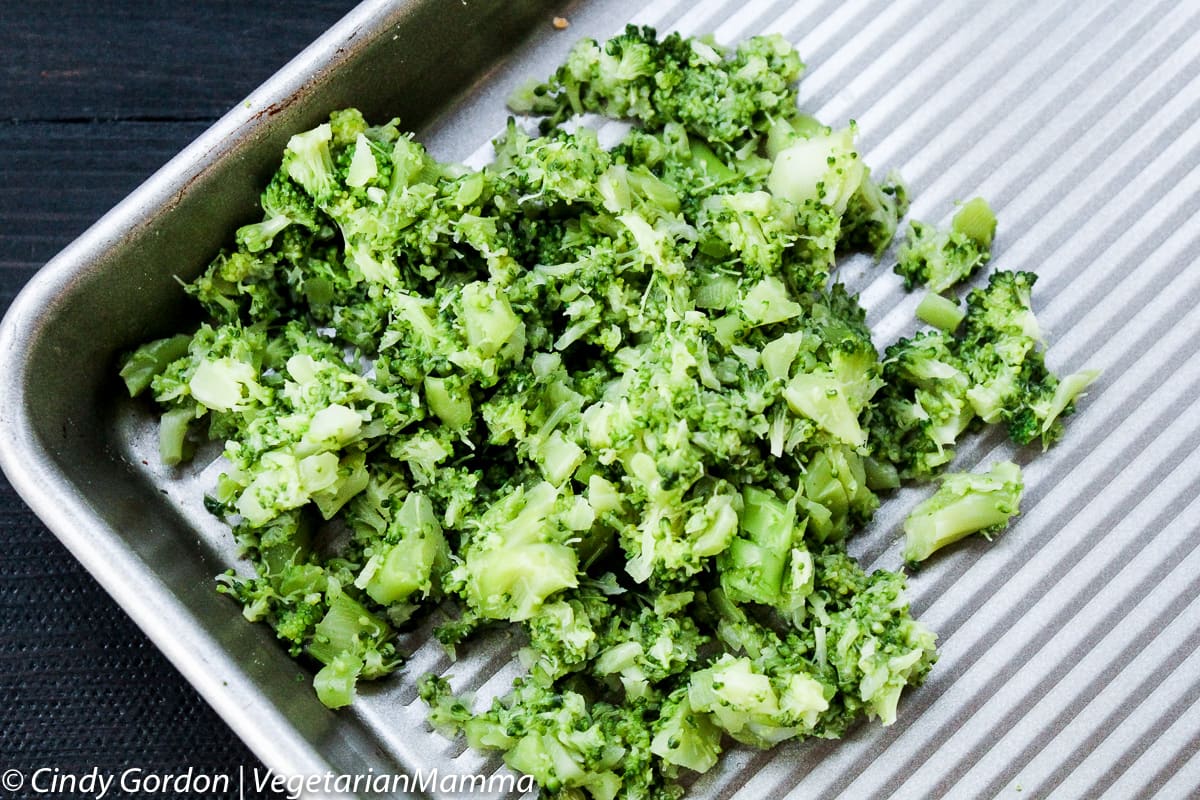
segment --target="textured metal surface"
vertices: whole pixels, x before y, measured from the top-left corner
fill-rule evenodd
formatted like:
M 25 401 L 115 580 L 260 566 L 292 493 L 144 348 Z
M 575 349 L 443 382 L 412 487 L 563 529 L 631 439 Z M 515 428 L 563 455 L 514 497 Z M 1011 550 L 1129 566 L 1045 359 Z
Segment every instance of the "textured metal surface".
M 568 34 L 540 33 L 510 54 L 496 48 L 486 80 L 461 86 L 421 135 L 442 158 L 474 159 L 503 121 L 502 97 L 528 73 L 544 74 L 578 35 L 606 35 L 630 21 L 730 40 L 776 30 L 797 44 L 810 67 L 801 89 L 802 105 L 831 124 L 857 119 L 865 158 L 879 171 L 897 168 L 911 184 L 914 217 L 945 222 L 955 200 L 983 193 L 1001 219 L 993 267 L 1033 269 L 1041 275 L 1034 301 L 1051 343 L 1050 362 L 1065 372 L 1087 366 L 1105 370 L 1058 446 L 1045 454 L 1015 450 L 993 434 L 962 447 L 956 466 L 970 469 L 1006 455 L 1024 464 L 1028 488 L 1020 521 L 994 543 L 971 542 L 939 556 L 909 582 L 914 608 L 940 635 L 941 659 L 924 687 L 906 693 L 895 726 L 864 725 L 844 741 L 792 743 L 768 754 L 735 748 L 693 787 L 696 797 L 1192 797 L 1200 791 L 1200 337 L 1200 2 L 761 2 L 602 2 L 570 7 Z M 94 377 L 78 407 L 48 397 L 55 386 L 27 374 L 65 351 L 50 346 L 72 292 L 93 301 L 88 276 L 152 257 L 147 274 L 195 271 L 203 260 L 197 251 L 165 266 L 166 245 L 136 234 L 163 206 L 194 225 L 213 201 L 190 203 L 187 163 L 179 163 L 56 261 L 15 307 L 0 336 L 4 373 L 19 378 L 2 395 L 4 466 L 25 496 L 268 763 L 282 772 L 438 767 L 444 772 L 490 772 L 500 766 L 424 730 L 424 710 L 406 676 L 366 690 L 352 712 L 328 714 L 290 680 L 296 672 L 267 632 L 239 624 L 233 605 L 212 598 L 207 576 L 236 561 L 225 531 L 202 514 L 198 493 L 212 481 L 201 466 L 182 475 L 157 469 L 145 417 L 126 405 L 101 415 L 84 410 L 114 385 Z M 367 4 L 259 95 L 265 104 L 300 90 L 305 109 L 281 120 L 227 119 L 217 133 L 246 140 L 241 151 L 214 134 L 183 157 L 231 172 L 238 157 L 262 166 L 284 132 L 338 103 L 361 103 L 381 113 L 402 91 L 357 83 L 342 68 L 326 69 L 353 30 L 364 40 L 382 39 L 420 5 L 396 10 Z M 511 643 L 498 636 L 454 665 L 418 631 L 405 638 L 414 655 L 406 672 L 451 671 L 456 687 L 497 694 L 517 672 Z M 861 293 L 880 345 L 912 329 L 915 301 L 887 269 L 859 258 L 841 276 Z M 869 566 L 898 567 L 898 523 L 924 493 L 908 489 L 890 500 L 851 548 Z M 107 352 L 171 321 L 166 312 L 144 310 L 141 324 L 118 326 Z M 379 48 L 349 48 L 353 75 L 378 74 Z M 89 453 L 99 467 L 67 469 L 64 455 Z M 131 466 L 120 479 L 102 473 L 123 458 Z M 246 213 L 244 193 L 225 217 Z M 99 420 L 101 433 L 75 434 Z

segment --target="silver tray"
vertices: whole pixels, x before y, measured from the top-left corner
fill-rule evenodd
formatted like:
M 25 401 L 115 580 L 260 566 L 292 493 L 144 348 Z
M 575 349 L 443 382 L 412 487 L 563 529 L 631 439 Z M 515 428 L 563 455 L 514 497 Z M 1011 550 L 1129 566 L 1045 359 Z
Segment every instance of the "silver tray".
M 1030 268 L 1042 275 L 1034 299 L 1052 344 L 1050 362 L 1065 371 L 1091 365 L 1105 370 L 1059 445 L 1046 454 L 1013 450 L 996 436 L 977 438 L 959 454 L 958 466 L 968 469 L 1005 455 L 1025 463 L 1028 488 L 1022 518 L 996 543 L 972 542 L 942 555 L 909 581 L 915 611 L 941 635 L 941 659 L 924 687 L 906 692 L 895 726 L 862 725 L 842 742 L 794 742 L 768 754 L 736 748 L 693 786 L 693 797 L 1193 797 L 1200 793 L 1200 397 L 1200 268 L 1200 4 L 1193 2 L 825 2 L 605 0 L 567 6 L 538 0 L 365 2 L 191 145 L 39 272 L 12 306 L 0 330 L 0 465 L 23 497 L 268 766 L 281 775 L 443 773 L 488 775 L 502 767 L 428 731 L 412 678 L 429 670 L 453 673 L 455 687 L 495 695 L 517 674 L 512 643 L 496 635 L 454 665 L 422 629 L 404 637 L 413 659 L 400 677 L 363 688 L 353 709 L 332 713 L 315 701 L 305 668 L 290 660 L 266 627 L 244 624 L 236 605 L 213 592 L 213 575 L 239 563 L 227 530 L 204 512 L 200 497 L 213 481 L 203 459 L 181 471 L 159 466 L 148 410 L 122 399 L 113 360 L 127 346 L 176 330 L 193 313 L 174 278 L 195 276 L 236 226 L 253 218 L 256 194 L 291 133 L 315 124 L 332 109 L 355 104 L 376 120 L 399 115 L 441 159 L 479 160 L 506 117 L 502 100 L 526 75 L 546 75 L 579 36 L 606 37 L 630 21 L 730 40 L 776 30 L 795 42 L 811 68 L 800 89 L 804 107 L 835 125 L 857 118 L 867 159 L 879 171 L 898 168 L 914 190 L 914 217 L 944 222 L 955 200 L 983 193 L 1001 218 L 994 268 Z M 861 294 L 881 344 L 912 328 L 915 303 L 885 266 L 860 259 L 846 263 L 841 277 Z M 905 489 L 851 545 L 867 567 L 898 567 L 898 524 L 923 493 Z M 566 33 L 550 26 L 555 14 L 570 18 Z

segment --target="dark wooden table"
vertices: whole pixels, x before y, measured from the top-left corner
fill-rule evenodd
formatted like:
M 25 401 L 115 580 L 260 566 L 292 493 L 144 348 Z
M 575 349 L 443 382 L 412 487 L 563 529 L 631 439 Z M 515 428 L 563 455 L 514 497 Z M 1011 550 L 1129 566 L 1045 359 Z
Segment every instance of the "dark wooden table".
M 353 0 L 201 0 L 186 3 L 146 0 L 95 0 L 87 2 L 0 1 L 0 313 L 41 265 L 354 5 Z M 131 767 L 162 774 L 186 770 L 218 772 L 256 764 L 256 759 L 0 478 L 0 770 L 49 768 L 79 774 L 95 767 L 110 774 Z

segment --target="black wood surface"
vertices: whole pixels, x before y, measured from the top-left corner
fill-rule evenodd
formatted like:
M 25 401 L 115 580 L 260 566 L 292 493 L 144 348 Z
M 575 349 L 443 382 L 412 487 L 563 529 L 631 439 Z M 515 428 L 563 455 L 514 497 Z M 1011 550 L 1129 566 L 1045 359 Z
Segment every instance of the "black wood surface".
M 350 0 L 308 0 L 157 2 L 0 2 L 0 314 L 27 280 L 46 261 L 354 5 Z M 109 774 L 131 766 L 162 775 L 187 769 L 220 773 L 258 762 L 0 478 L 0 770 L 49 768 L 78 774 L 96 767 Z M 29 788 L 11 794 L 0 788 L 0 797 L 34 797 Z

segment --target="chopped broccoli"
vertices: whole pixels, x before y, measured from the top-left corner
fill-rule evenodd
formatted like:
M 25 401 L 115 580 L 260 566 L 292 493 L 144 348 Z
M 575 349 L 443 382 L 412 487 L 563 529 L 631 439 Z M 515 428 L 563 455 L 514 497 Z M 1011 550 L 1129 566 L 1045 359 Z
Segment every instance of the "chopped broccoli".
M 798 545 L 794 529 L 797 515 L 795 507 L 787 505 L 770 493 L 754 487 L 748 487 L 743 491 L 740 521 L 740 534 L 721 557 L 720 564 L 721 583 L 728 597 L 737 602 L 754 602 L 772 606 L 779 603 L 783 592 L 785 568 L 792 559 Z
M 957 342 L 945 332 L 935 331 L 900 340 L 886 350 L 883 369 L 884 388 L 872 413 L 871 440 L 876 455 L 882 460 L 895 465 L 903 477 L 927 479 L 954 457 L 954 445 L 975 417 L 975 410 L 968 397 L 972 385 L 967 366 L 957 354 Z
M 827 615 L 828 623 L 821 619 L 823 651 L 816 660 L 825 669 L 831 669 L 841 684 L 857 685 L 857 691 L 839 693 L 837 697 L 845 712 L 863 711 L 888 726 L 895 721 L 898 701 L 904 688 L 922 681 L 936 659 L 935 635 L 910 615 L 907 602 L 903 595 L 904 579 L 900 573 L 881 571 L 866 575 L 842 553 L 827 553 L 818 562 L 817 596 L 823 605 L 817 615 Z M 827 724 L 832 728 L 846 722 L 848 714 L 832 715 Z
M 980 197 L 976 197 L 963 204 L 952 220 L 952 231 L 966 236 L 983 248 L 990 248 L 994 237 L 997 221 L 993 211 L 987 201 Z
M 672 765 L 703 773 L 715 766 L 721 752 L 721 728 L 716 725 L 710 715 L 692 707 L 689 697 L 689 687 L 680 687 L 660 707 L 650 748 L 653 753 Z
M 149 387 L 154 377 L 161 373 L 173 362 L 187 354 L 191 337 L 184 334 L 180 334 L 152 341 L 141 346 L 129 355 L 120 371 L 121 376 L 131 397 L 136 397 Z
M 964 281 L 990 260 L 996 220 L 988 204 L 981 198 L 975 198 L 964 205 L 955 217 L 950 231 L 940 231 L 924 222 L 911 222 L 908 238 L 900 249 L 895 271 L 904 278 L 906 290 L 922 284 L 935 293 L 943 292 Z
M 546 131 L 575 115 L 590 111 L 618 119 L 634 118 L 653 128 L 660 128 L 669 122 L 678 122 L 703 139 L 726 146 L 738 143 L 748 136 L 766 131 L 777 117 L 796 114 L 794 84 L 805 69 L 794 49 L 779 35 L 751 37 L 731 52 L 707 39 L 685 38 L 675 32 L 659 41 L 654 28 L 632 26 L 603 44 L 590 39 L 581 40 L 571 51 L 562 67 L 545 83 L 523 87 L 510 103 L 517 112 L 546 115 Z
M 990 276 L 988 287 L 970 292 L 963 323 L 950 332 L 943 330 L 921 333 L 890 346 L 885 353 L 882 390 L 870 412 L 870 440 L 875 458 L 895 466 L 902 477 L 928 479 L 952 460 L 957 438 L 975 421 L 1006 424 L 1011 439 L 1022 446 L 1039 437 L 1046 448 L 1063 434 L 1062 418 L 1073 411 L 1075 401 L 1098 376 L 1097 370 L 1081 370 L 1060 381 L 1045 365 L 1039 324 L 1032 309 L 1031 291 L 1036 278 L 1032 273 L 999 271 Z
M 867 171 L 857 151 L 855 141 L 856 131 L 853 126 L 840 131 L 831 131 L 801 139 L 775 156 L 767 185 L 774 195 L 800 205 L 810 201 L 832 208 L 840 216 L 844 214 L 850 202 L 867 178 Z
M 921 300 L 916 310 L 917 317 L 931 325 L 949 333 L 953 333 L 961 323 L 966 314 L 957 302 L 934 292 L 930 291 Z
M 861 183 L 849 199 L 841 226 L 839 246 L 847 250 L 868 252 L 878 259 L 891 243 L 900 219 L 908 210 L 907 188 L 896 173 L 889 174 L 883 184 L 872 181 L 869 168 L 864 170 Z
M 1061 382 L 1045 365 L 1040 326 L 1032 308 L 1031 291 L 1037 276 L 1027 272 L 995 272 L 986 288 L 973 291 L 968 295 L 966 317 L 959 351 L 974 384 L 966 395 L 977 413 L 986 422 L 1005 422 L 1014 442 L 1024 445 L 1040 437 L 1045 448 L 1061 437 L 1063 430 L 1061 417 L 1074 411 L 1074 400 L 1099 376 L 1097 371 L 1083 370 Z
M 988 538 L 1003 531 L 1018 512 L 1023 485 L 1020 468 L 1012 462 L 996 462 L 987 473 L 956 473 L 944 475 L 936 492 L 913 509 L 904 525 L 906 540 L 903 557 L 907 563 L 914 565 L 925 560 L 936 551 L 976 531 Z
M 796 108 L 801 59 L 780 35 L 754 37 L 734 47 L 632 26 L 606 43 L 582 40 L 550 79 L 526 85 L 511 101 L 513 110 L 542 116 L 540 133 L 511 119 L 483 169 L 439 162 L 393 120 L 374 126 L 352 108 L 292 137 L 260 198 L 261 219 L 249 221 L 186 289 L 206 314 L 196 329 L 134 349 L 120 369 L 129 392 L 157 403 L 161 462 L 184 464 L 202 439 L 222 443 L 223 460 L 206 507 L 227 521 L 250 568 L 221 576 L 218 587 L 312 667 L 315 696 L 332 709 L 352 703 L 358 686 L 399 668 L 398 632 L 434 616 L 433 635 L 454 655 L 484 629 L 516 629 L 522 676 L 483 709 L 432 674 L 418 685 L 434 727 L 534 778 L 548 797 L 678 799 L 692 774 L 712 769 L 731 740 L 766 748 L 788 739 L 842 736 L 864 716 L 892 724 L 904 688 L 920 684 L 936 659 L 935 636 L 911 615 L 901 573 L 863 571 L 845 547 L 891 489 L 938 475 L 970 429 L 1003 422 L 1016 442 L 1052 444 L 1095 372 L 1084 370 L 1059 380 L 1047 369 L 1027 272 L 999 272 L 960 305 L 939 295 L 987 261 L 996 221 L 984 200 L 966 202 L 946 233 L 916 222 L 898 257 L 908 283 L 932 287 L 917 313 L 937 328 L 899 340 L 878 354 L 861 300 L 837 280 L 838 257 L 854 251 L 881 257 L 909 205 L 898 176 L 876 181 L 859 151 L 855 124 L 834 130 Z M 988 476 L 950 475 L 906 524 L 910 563 L 973 530 L 997 531 L 1018 508 L 1020 471 L 1000 464 Z M 634 123 L 612 148 L 576 116 L 591 112 Z

